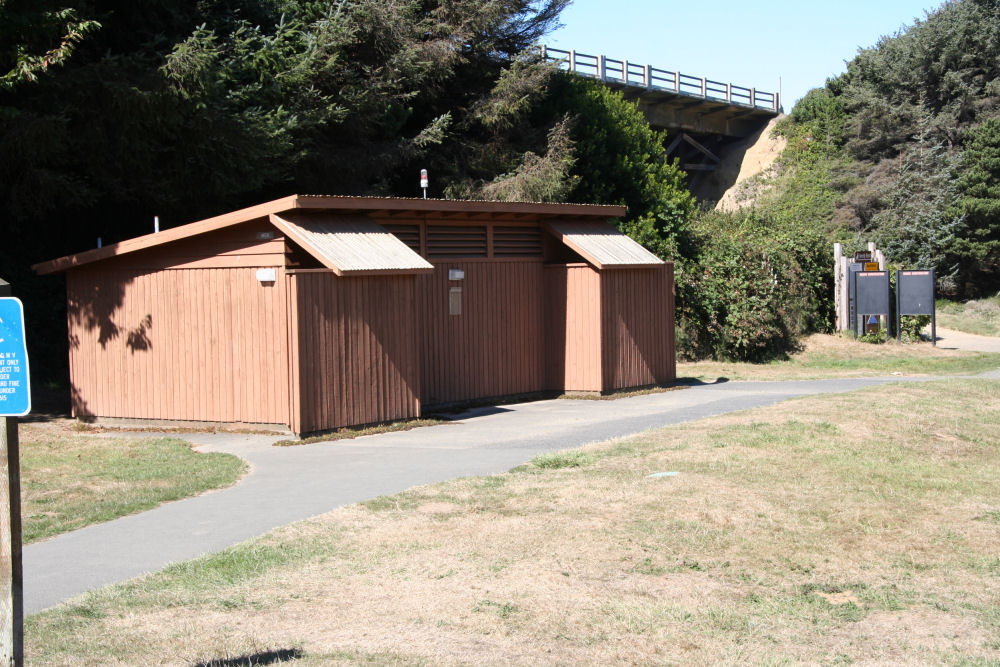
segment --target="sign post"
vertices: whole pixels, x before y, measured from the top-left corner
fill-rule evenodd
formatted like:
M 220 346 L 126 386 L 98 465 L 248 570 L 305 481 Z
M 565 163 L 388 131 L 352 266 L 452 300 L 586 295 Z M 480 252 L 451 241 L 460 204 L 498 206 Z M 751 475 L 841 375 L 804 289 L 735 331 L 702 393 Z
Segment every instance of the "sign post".
M 866 332 L 866 321 L 861 318 L 866 315 L 877 315 L 884 316 L 888 319 L 890 313 L 889 284 L 889 275 L 887 271 L 857 271 L 854 275 L 853 294 L 855 303 L 853 315 L 857 318 L 855 322 L 855 337 Z
M 23 666 L 23 581 L 21 556 L 22 546 L 18 428 L 16 417 L 30 412 L 30 389 L 22 303 L 11 296 L 10 284 L 0 278 L 0 465 L 3 469 L 3 482 L 0 486 L 0 627 L 0 665 L 19 667 Z
M 932 268 L 925 270 L 897 270 L 897 288 L 896 292 L 897 300 L 896 314 L 897 324 L 897 337 L 901 341 L 901 315 L 930 315 L 932 344 L 936 347 L 935 272 Z

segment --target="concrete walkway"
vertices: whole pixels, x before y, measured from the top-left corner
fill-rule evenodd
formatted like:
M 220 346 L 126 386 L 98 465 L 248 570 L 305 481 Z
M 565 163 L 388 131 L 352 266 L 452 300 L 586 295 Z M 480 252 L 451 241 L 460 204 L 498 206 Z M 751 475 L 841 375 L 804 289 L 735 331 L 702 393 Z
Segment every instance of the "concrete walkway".
M 78 594 L 221 549 L 294 521 L 321 514 L 339 506 L 438 481 L 503 472 L 543 452 L 580 446 L 681 422 L 775 403 L 797 396 L 850 391 L 887 382 L 932 380 L 936 378 L 889 377 L 785 382 L 724 382 L 611 401 L 551 400 L 473 410 L 457 416 L 453 423 L 344 441 L 287 447 L 273 447 L 274 436 L 209 434 L 187 436 L 200 450 L 236 453 L 250 463 L 251 473 L 236 486 L 164 505 L 150 511 L 75 531 L 25 547 L 23 558 L 26 614 L 54 606 Z M 1000 370 L 985 375 L 1000 380 Z

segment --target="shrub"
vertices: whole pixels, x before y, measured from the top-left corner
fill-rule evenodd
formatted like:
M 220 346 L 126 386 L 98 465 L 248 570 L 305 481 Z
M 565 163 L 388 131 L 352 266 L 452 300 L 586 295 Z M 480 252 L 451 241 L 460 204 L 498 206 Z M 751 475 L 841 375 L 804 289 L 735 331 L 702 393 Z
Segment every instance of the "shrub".
M 692 238 L 693 256 L 683 262 L 677 277 L 678 349 L 683 357 L 761 361 L 783 355 L 796 347 L 799 336 L 807 332 L 829 329 L 832 286 L 832 269 L 826 266 L 826 245 L 816 233 L 793 229 L 775 230 L 771 218 L 752 211 L 738 214 L 709 214 L 696 221 Z

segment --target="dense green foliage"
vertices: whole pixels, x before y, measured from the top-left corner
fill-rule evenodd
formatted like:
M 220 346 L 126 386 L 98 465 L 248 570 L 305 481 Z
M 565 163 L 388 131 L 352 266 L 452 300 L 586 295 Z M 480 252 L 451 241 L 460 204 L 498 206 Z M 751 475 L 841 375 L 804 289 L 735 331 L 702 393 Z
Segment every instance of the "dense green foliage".
M 124 2 L 120 0 L 75 0 L 70 7 L 44 0 L 0 0 L 0 223 L 11 239 L 0 263 L 0 272 L 28 302 L 36 368 L 44 378 L 60 379 L 65 359 L 61 284 L 31 275 L 31 263 L 147 232 L 156 214 L 167 227 L 294 192 L 415 196 L 418 169 L 431 171 L 431 196 L 625 204 L 622 229 L 661 256 L 676 260 L 681 354 L 757 360 L 785 353 L 803 333 L 830 326 L 829 242 L 844 241 L 850 250 L 875 239 L 895 265 L 935 267 L 944 290 L 967 295 L 996 289 L 1000 276 L 1000 7 L 998 0 L 955 0 L 908 29 L 858 53 L 845 74 L 810 92 L 779 127 L 789 142 L 776 170 L 757 180 L 753 207 L 738 213 L 697 213 L 682 172 L 634 104 L 594 81 L 561 73 L 540 60 L 531 46 L 554 25 L 568 0 L 228 0 Z
M 781 356 L 795 348 L 801 335 L 829 328 L 829 295 L 832 290 L 832 271 L 827 267 L 828 247 L 821 232 L 804 226 L 782 224 L 773 212 L 751 209 L 736 214 L 714 213 L 701 216 L 693 224 L 690 255 L 681 259 L 677 282 L 678 350 L 685 357 L 760 361 Z
M 941 291 L 959 297 L 995 291 L 1000 282 L 1000 210 L 994 197 L 1000 192 L 1000 4 L 993 0 L 958 0 L 946 3 L 914 25 L 858 53 L 843 74 L 801 99 L 782 129 L 790 141 L 778 173 L 768 185 L 772 188 L 767 204 L 792 216 L 824 225 L 831 240 L 846 241 L 849 251 L 872 239 L 884 249 L 892 265 L 936 268 Z
M 695 203 L 675 162 L 666 159 L 662 136 L 651 130 L 634 104 L 598 84 L 561 73 L 539 59 L 532 46 L 552 26 L 569 0 L 408 0 L 402 1 L 222 0 L 125 3 L 112 0 L 75 0 L 73 9 L 7 0 L 3 1 L 0 50 L 0 147 L 7 158 L 0 166 L 0 224 L 19 236 L 0 264 L 0 271 L 29 303 L 48 306 L 28 309 L 42 377 L 58 377 L 65 360 L 61 285 L 50 277 L 38 281 L 27 268 L 31 263 L 92 247 L 98 236 L 108 243 L 148 232 L 154 214 L 168 227 L 290 193 L 415 195 L 418 169 L 431 172 L 431 195 L 626 204 L 630 209 L 623 228 L 664 256 L 674 256 L 685 237 L 685 225 Z
M 1000 281 L 1000 87 L 1000 4 L 993 0 L 961 0 L 946 3 L 913 26 L 862 51 L 848 65 L 847 72 L 806 95 L 777 127 L 789 142 L 774 170 L 757 178 L 751 189 L 752 208 L 736 213 L 702 215 L 692 223 L 692 252 L 685 255 L 677 285 L 681 352 L 696 357 L 759 359 L 784 353 L 802 333 L 829 328 L 832 290 L 831 242 L 844 242 L 849 253 L 875 240 L 894 267 L 930 267 L 936 269 L 941 292 L 967 296 L 995 291 Z
M 109 243 L 150 231 L 154 214 L 168 227 L 294 192 L 306 193 L 416 195 L 418 168 L 431 170 L 433 195 L 464 176 L 465 156 L 504 154 L 518 116 L 544 93 L 547 77 L 502 77 L 555 22 L 568 0 L 333 1 L 295 0 L 154 0 L 139 3 L 114 0 L 75 0 L 71 9 L 46 1 L 4 0 L 0 4 L 0 174 L 0 225 L 8 234 L 0 271 L 27 303 L 35 376 L 58 378 L 66 361 L 61 281 L 33 276 L 29 264 L 94 246 L 97 236 Z M 535 73 L 539 66 L 527 59 L 524 66 Z M 552 127 L 537 129 L 544 138 Z
M 667 258 L 675 258 L 685 237 L 687 222 L 694 208 L 694 200 L 686 188 L 686 176 L 666 153 L 664 134 L 652 130 L 636 105 L 626 101 L 620 93 L 582 77 L 561 74 L 553 81 L 547 105 L 558 114 L 570 114 L 574 118 L 575 172 L 578 178 L 570 194 L 570 201 L 587 203 L 620 204 L 627 206 L 629 211 L 622 225 L 623 230 L 661 256 Z
M 519 124 L 515 136 L 504 136 L 505 147 L 495 141 L 488 165 L 471 161 L 470 166 L 488 174 L 502 172 L 491 181 L 478 183 L 468 179 L 453 190 L 455 194 L 507 200 L 525 199 L 623 205 L 629 208 L 621 229 L 664 258 L 676 257 L 686 236 L 687 223 L 696 204 L 686 187 L 686 176 L 665 151 L 665 135 L 652 129 L 636 105 L 625 100 L 622 94 L 592 80 L 543 67 L 521 63 L 523 71 L 533 67 L 545 81 L 544 94 L 517 111 Z M 497 89 L 506 85 L 504 75 Z

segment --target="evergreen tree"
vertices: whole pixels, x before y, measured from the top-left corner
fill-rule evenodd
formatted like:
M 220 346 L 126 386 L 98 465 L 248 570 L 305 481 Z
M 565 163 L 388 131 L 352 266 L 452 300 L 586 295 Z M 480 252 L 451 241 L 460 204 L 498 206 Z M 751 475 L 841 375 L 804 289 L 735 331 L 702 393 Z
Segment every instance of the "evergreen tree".
M 984 283 L 978 286 L 977 293 L 987 293 L 1000 287 L 1000 117 L 993 117 L 985 121 L 971 131 L 964 145 L 964 165 L 956 184 L 960 198 L 959 205 L 960 211 L 965 217 L 966 233 L 955 241 L 953 252 L 962 261 L 961 273 L 966 277 L 980 276 Z

